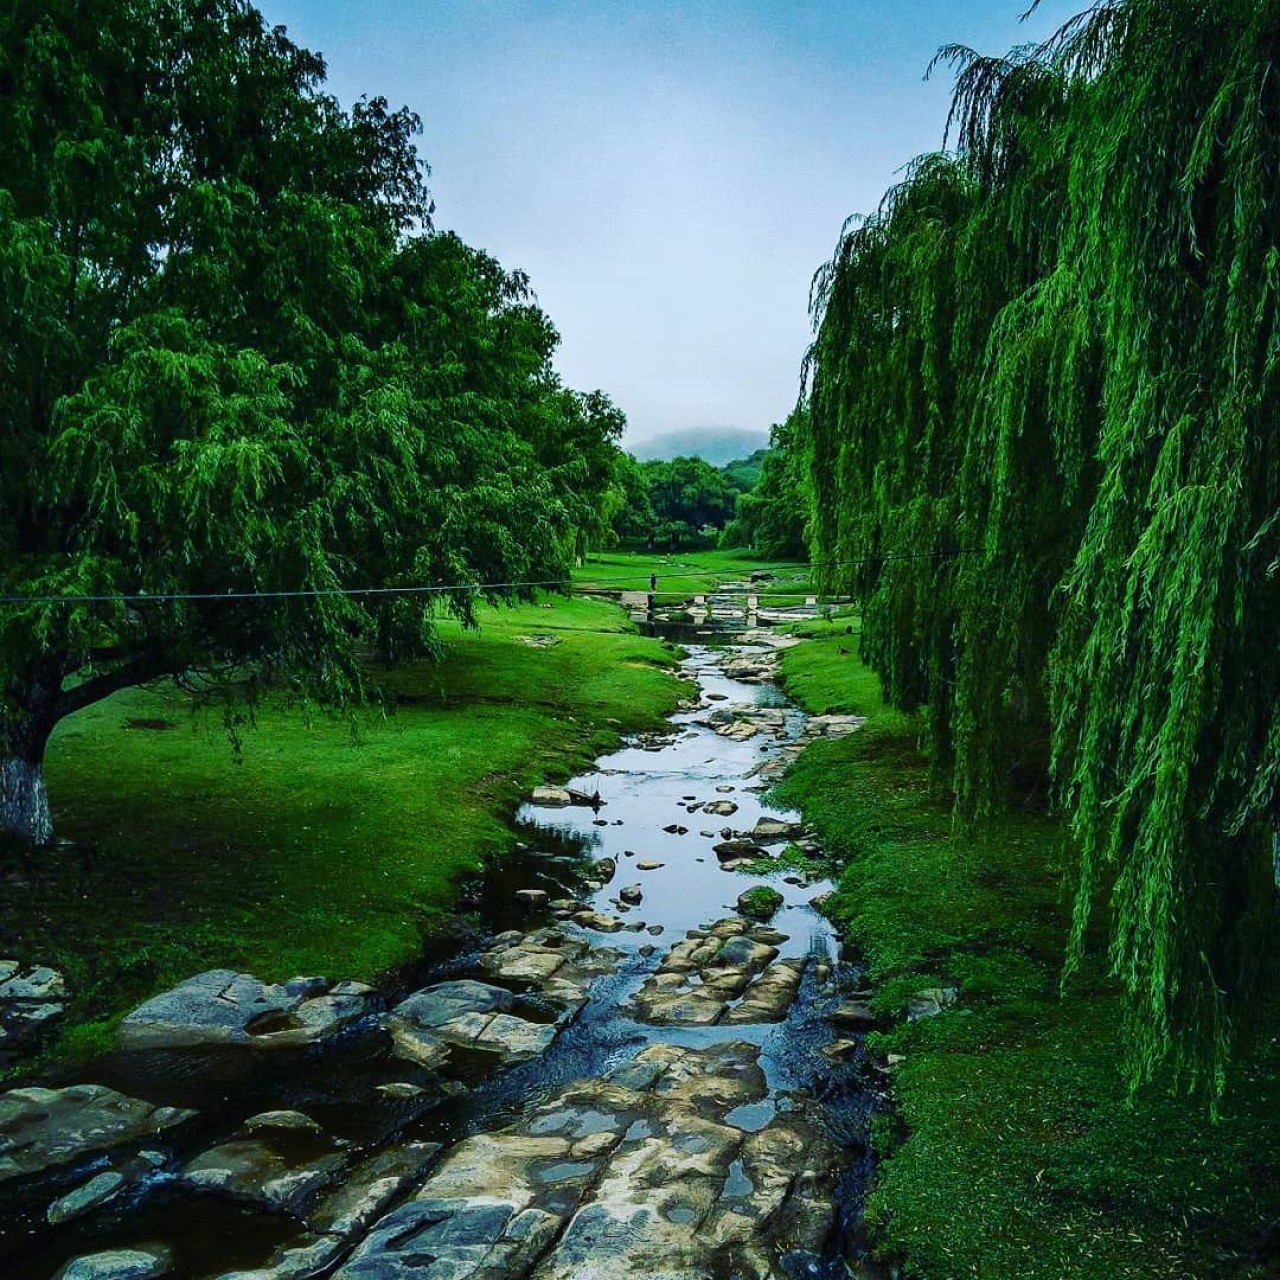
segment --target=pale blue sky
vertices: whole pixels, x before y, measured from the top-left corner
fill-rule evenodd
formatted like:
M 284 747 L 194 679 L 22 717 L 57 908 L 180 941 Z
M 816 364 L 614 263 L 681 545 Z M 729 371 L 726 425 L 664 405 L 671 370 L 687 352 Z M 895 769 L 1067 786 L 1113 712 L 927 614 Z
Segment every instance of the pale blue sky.
M 763 429 L 791 408 L 808 333 L 807 296 L 812 272 L 831 252 L 845 216 L 872 208 L 907 160 L 940 144 L 949 100 L 949 75 L 922 84 L 924 70 L 939 45 L 959 41 L 992 53 L 1044 35 L 1085 5 L 1083 0 L 1047 0 L 1028 23 L 1018 22 L 1028 0 L 863 0 L 768 3 L 546 0 L 257 0 L 267 17 L 328 61 L 331 88 L 345 103 L 365 93 L 408 105 L 424 118 L 421 152 L 431 165 L 437 224 L 526 272 L 564 339 L 557 363 L 570 385 L 608 391 L 629 416 L 631 443 L 671 429 L 709 425 Z

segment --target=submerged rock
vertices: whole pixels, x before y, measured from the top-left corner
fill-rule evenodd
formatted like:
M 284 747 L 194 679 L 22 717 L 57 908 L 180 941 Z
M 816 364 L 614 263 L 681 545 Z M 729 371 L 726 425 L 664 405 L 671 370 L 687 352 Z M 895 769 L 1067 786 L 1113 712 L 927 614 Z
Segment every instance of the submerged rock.
M 839 1151 L 801 1116 L 779 1117 L 758 1132 L 746 1132 L 727 1121 L 733 1108 L 762 1099 L 767 1090 L 754 1045 L 732 1042 L 697 1051 L 673 1045 L 652 1045 L 599 1078 L 564 1086 L 512 1126 L 468 1138 L 448 1153 L 411 1198 L 386 1214 L 338 1271 L 339 1280 L 432 1280 L 534 1275 L 540 1280 L 602 1280 L 632 1276 L 668 1280 L 715 1274 L 771 1277 L 789 1274 L 781 1259 L 800 1251 L 817 1256 L 835 1218 L 831 1194 L 839 1164 Z
M 350 1156 L 319 1135 L 307 1135 L 303 1141 L 298 1135 L 269 1131 L 235 1139 L 216 1146 L 189 1161 L 180 1172 L 181 1181 L 196 1189 L 217 1191 L 277 1211 L 299 1213 L 318 1193 L 332 1183 Z

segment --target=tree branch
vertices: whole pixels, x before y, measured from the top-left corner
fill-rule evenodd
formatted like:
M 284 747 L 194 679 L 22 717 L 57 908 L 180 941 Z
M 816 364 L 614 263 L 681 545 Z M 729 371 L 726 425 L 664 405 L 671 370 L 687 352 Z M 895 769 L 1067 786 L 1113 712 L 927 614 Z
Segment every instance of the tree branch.
M 60 719 L 118 691 L 162 676 L 174 674 L 172 666 L 156 656 L 144 655 L 113 669 L 100 673 L 61 693 L 54 704 L 54 715 Z

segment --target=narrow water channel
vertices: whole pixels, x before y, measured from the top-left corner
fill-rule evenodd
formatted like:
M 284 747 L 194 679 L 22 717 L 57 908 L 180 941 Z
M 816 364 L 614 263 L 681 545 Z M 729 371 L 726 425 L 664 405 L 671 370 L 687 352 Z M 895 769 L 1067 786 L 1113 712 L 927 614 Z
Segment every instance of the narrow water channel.
M 567 786 L 599 800 L 595 806 L 526 805 L 518 816 L 525 849 L 487 877 L 479 905 L 490 931 L 474 948 L 430 964 L 383 993 L 388 1008 L 413 989 L 461 979 L 496 981 L 492 935 L 513 925 L 532 942 L 567 934 L 588 944 L 598 971 L 581 1006 L 566 1015 L 537 983 L 506 982 L 517 996 L 510 1012 L 533 1024 L 558 1023 L 551 1045 L 525 1062 L 496 1067 L 490 1053 L 453 1053 L 445 1081 L 393 1054 L 377 1013 L 322 1047 L 265 1064 L 244 1051 L 117 1054 L 86 1069 L 80 1078 L 159 1104 L 199 1110 L 158 1165 L 97 1213 L 50 1232 L 43 1213 L 57 1182 L 10 1194 L 0 1252 L 0 1271 L 19 1280 L 46 1280 L 69 1260 L 99 1251 L 160 1245 L 173 1277 L 408 1276 L 608 1276 L 609 1230 L 582 1228 L 593 1196 L 605 1206 L 610 1179 L 622 1177 L 622 1152 L 652 1135 L 650 1121 L 634 1121 L 596 1163 L 567 1159 L 535 1169 L 538 1179 L 566 1179 L 567 1200 L 539 1200 L 537 1213 L 562 1216 L 554 1241 L 527 1255 L 472 1239 L 440 1251 L 394 1254 L 395 1232 L 381 1254 L 359 1235 L 326 1250 L 310 1211 L 283 1213 L 244 1193 L 222 1194 L 195 1187 L 183 1171 L 192 1155 L 235 1139 L 248 1117 L 282 1109 L 310 1116 L 346 1162 L 440 1143 L 424 1193 L 409 1182 L 371 1218 L 374 1234 L 443 1180 L 476 1135 L 496 1134 L 523 1152 L 589 1083 L 634 1087 L 634 1063 L 659 1057 L 672 1080 L 692 1062 L 716 1088 L 728 1077 L 763 1079 L 713 1113 L 691 1102 L 687 1124 L 738 1135 L 742 1151 L 715 1175 L 717 1212 L 729 1203 L 748 1225 L 761 1204 L 759 1147 L 780 1134 L 818 1134 L 826 1171 L 811 1175 L 829 1215 L 787 1190 L 796 1248 L 780 1238 L 757 1255 L 727 1245 L 672 1275 L 847 1277 L 858 1254 L 855 1226 L 869 1174 L 866 1127 L 877 1099 L 865 1089 L 860 1047 L 828 1019 L 837 1001 L 858 986 L 858 970 L 842 962 L 831 926 L 811 903 L 831 885 L 794 874 L 767 877 L 784 901 L 767 925 L 741 920 L 735 905 L 740 892 L 763 880 L 724 869 L 713 847 L 753 831 L 761 819 L 799 820 L 764 803 L 770 764 L 804 737 L 806 720 L 770 683 L 745 683 L 724 674 L 725 660 L 744 651 L 692 646 L 683 673 L 699 687 L 695 706 L 671 717 L 670 731 L 623 746 Z M 708 971 L 678 974 L 672 947 L 697 947 L 711 932 L 757 957 L 747 977 Z M 722 1016 L 650 1015 L 666 991 L 687 984 L 696 1004 L 717 981 L 726 992 Z M 733 1013 L 771 974 L 799 978 L 769 1021 Z M 677 1233 L 706 1209 L 666 1205 L 662 1230 Z M 545 890 L 552 910 L 531 916 L 515 903 L 518 889 Z M 763 707 L 767 731 L 725 736 L 726 723 L 748 721 Z M 482 1242 L 491 1248 L 484 1265 L 464 1261 Z M 776 1204 L 759 1226 L 780 1233 Z M 605 932 L 577 923 L 594 912 Z M 482 1188 L 485 1199 L 508 1194 L 496 1186 Z M 87 1171 L 58 1175 L 68 1187 Z M 694 1138 L 677 1132 L 673 1151 Z

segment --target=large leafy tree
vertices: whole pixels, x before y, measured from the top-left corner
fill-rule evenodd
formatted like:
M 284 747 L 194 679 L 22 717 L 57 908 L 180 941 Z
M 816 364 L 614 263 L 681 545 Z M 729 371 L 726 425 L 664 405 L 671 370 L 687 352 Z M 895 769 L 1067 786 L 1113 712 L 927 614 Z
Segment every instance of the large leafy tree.
M 749 546 L 768 558 L 803 558 L 807 552 L 805 533 L 810 516 L 809 471 L 805 446 L 808 437 L 803 424 L 809 409 L 802 403 L 783 422 L 774 424 L 770 431 L 770 449 L 760 452 L 760 470 L 754 484 L 736 498 L 735 518 L 725 529 L 721 539 L 721 546 Z
M 651 460 L 641 463 L 653 508 L 658 521 L 694 536 L 703 526 L 723 527 L 732 517 L 738 489 L 724 472 L 696 456 L 662 460 Z
M 432 651 L 432 609 L 443 604 L 467 618 L 479 594 L 511 595 L 501 584 L 560 578 L 575 544 L 605 518 L 597 462 L 620 432 L 620 417 L 604 397 L 580 397 L 560 386 L 549 365 L 557 334 L 531 298 L 527 281 L 451 236 L 433 234 L 416 118 L 373 98 L 344 111 L 323 89 L 324 65 L 241 0 L 15 0 L 0 12 L 0 589 L 0 768 L 0 826 L 41 842 L 52 834 L 40 768 L 50 731 L 62 716 L 131 683 L 169 675 L 206 688 L 231 676 L 286 680 L 307 696 L 336 702 L 365 694 L 367 651 L 400 658 Z M 434 596 L 399 594 L 395 588 L 445 587 Z
M 1280 385 L 1280 4 L 1275 0 L 1119 0 L 1097 4 L 1045 45 L 990 59 L 955 48 L 957 151 L 919 160 L 874 216 L 849 226 L 816 287 L 809 435 L 818 551 L 839 583 L 865 598 L 864 648 L 896 704 L 926 709 L 927 742 L 940 775 L 969 815 L 998 805 L 1013 762 L 1037 728 L 1052 739 L 1052 775 L 1080 851 L 1071 963 L 1079 958 L 1094 905 L 1110 903 L 1112 968 L 1128 995 L 1127 1042 L 1135 1081 L 1167 1060 L 1218 1083 L 1269 958 L 1280 837 Z

